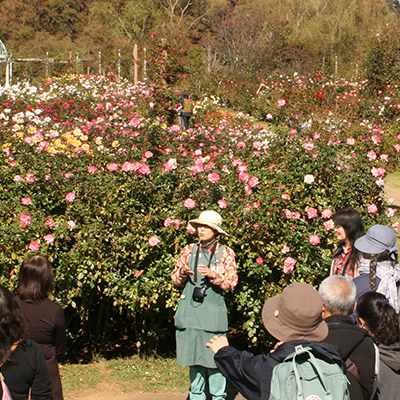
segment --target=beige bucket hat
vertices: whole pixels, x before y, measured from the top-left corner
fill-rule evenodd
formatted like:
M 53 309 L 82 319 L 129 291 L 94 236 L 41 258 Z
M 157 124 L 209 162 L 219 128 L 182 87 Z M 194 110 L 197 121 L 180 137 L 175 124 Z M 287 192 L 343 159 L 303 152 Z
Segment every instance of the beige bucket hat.
M 196 230 L 197 226 L 200 225 L 205 225 L 217 231 L 217 232 L 226 236 L 228 236 L 228 234 L 221 228 L 222 224 L 222 218 L 218 212 L 209 210 L 205 211 L 201 212 L 201 213 L 197 219 L 190 220 L 188 224 L 191 229 Z

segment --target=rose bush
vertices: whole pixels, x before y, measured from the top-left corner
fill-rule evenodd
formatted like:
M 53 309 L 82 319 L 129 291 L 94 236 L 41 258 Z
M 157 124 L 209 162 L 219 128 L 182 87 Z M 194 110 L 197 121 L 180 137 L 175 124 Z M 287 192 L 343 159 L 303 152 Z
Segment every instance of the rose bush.
M 170 275 L 176 258 L 183 246 L 197 239 L 187 229 L 187 221 L 206 209 L 213 209 L 221 213 L 229 237 L 222 240 L 236 252 L 240 282 L 235 292 L 227 295 L 229 309 L 236 310 L 230 324 L 244 327 L 251 341 L 255 342 L 265 336 L 260 317 L 265 298 L 280 292 L 290 282 L 301 280 L 317 285 L 329 272 L 330 259 L 335 243 L 331 216 L 338 209 L 349 206 L 359 210 L 367 227 L 375 223 L 387 223 L 396 210 L 384 201 L 382 183 L 389 163 L 386 159 L 388 140 L 392 146 L 399 145 L 399 138 L 380 130 L 363 128 L 357 133 L 345 125 L 338 131 L 312 121 L 303 126 L 283 126 L 271 120 L 269 129 L 255 128 L 254 121 L 240 113 L 236 118 L 216 107 L 213 99 L 198 102 L 193 116 L 194 128 L 185 132 L 175 123 L 167 123 L 179 94 L 162 89 L 163 99 L 170 99 L 170 103 L 158 104 L 158 89 L 143 82 L 137 85 L 111 78 L 71 76 L 50 80 L 37 87 L 20 84 L 0 93 L 1 160 L 0 206 L 1 284 L 15 288 L 19 265 L 30 254 L 39 252 L 50 256 L 56 271 L 56 298 L 68 309 L 70 337 L 83 338 L 93 354 L 104 350 L 117 321 L 129 321 L 129 334 L 140 352 L 147 353 L 158 349 L 159 341 L 171 333 L 173 315 L 181 292 L 171 284 Z M 291 103 L 289 99 L 270 111 L 273 118 Z

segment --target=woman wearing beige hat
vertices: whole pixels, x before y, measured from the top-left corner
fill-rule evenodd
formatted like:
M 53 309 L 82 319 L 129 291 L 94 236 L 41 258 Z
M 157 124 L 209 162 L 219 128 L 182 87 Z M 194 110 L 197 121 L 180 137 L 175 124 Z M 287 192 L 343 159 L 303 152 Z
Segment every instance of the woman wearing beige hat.
M 208 382 L 208 388 L 213 400 L 223 400 L 226 396 L 226 379 L 216 368 L 213 351 L 206 347 L 206 343 L 214 336 L 226 336 L 228 329 L 227 311 L 223 295 L 223 290 L 232 290 L 236 287 L 238 279 L 236 270 L 235 255 L 231 249 L 218 243 L 218 235 L 228 235 L 222 228 L 222 218 L 216 211 L 203 211 L 197 219 L 189 220 L 189 226 L 197 232 L 200 241 L 184 247 L 180 254 L 171 277 L 175 285 L 184 287 L 175 318 L 177 350 L 177 360 L 180 365 L 189 366 L 191 384 L 190 393 L 190 400 L 206 400 L 205 388 Z

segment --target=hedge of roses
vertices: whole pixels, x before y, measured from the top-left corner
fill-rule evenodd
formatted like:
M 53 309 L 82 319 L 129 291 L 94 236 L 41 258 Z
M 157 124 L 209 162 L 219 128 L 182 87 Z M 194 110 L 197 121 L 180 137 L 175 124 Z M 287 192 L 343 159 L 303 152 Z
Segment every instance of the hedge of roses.
M 235 117 L 218 109 L 216 99 L 206 98 L 197 104 L 193 119 L 194 127 L 186 132 L 173 120 L 179 94 L 142 83 L 137 85 L 111 78 L 70 76 L 52 80 L 35 87 L 22 83 L 0 93 L 1 169 L 0 208 L 1 284 L 15 288 L 19 265 L 29 254 L 44 254 L 50 257 L 56 270 L 56 299 L 68 308 L 70 339 L 83 338 L 93 354 L 104 350 L 117 321 L 129 321 L 131 338 L 142 352 L 153 352 L 169 334 L 180 291 L 171 285 L 170 276 L 176 258 L 183 246 L 197 239 L 187 229 L 187 221 L 206 209 L 217 210 L 223 216 L 225 230 L 231 234 L 224 242 L 236 252 L 240 282 L 234 293 L 227 294 L 232 326 L 243 326 L 252 342 L 262 339 L 265 333 L 260 320 L 261 309 L 266 297 L 280 292 L 285 285 L 300 279 L 315 285 L 328 274 L 331 253 L 335 245 L 332 214 L 342 207 L 350 206 L 360 210 L 367 227 L 375 223 L 387 223 L 396 210 L 382 195 L 389 156 L 381 151 L 390 139 L 377 127 L 365 128 L 360 136 L 348 136 L 345 126 L 339 131 L 315 129 L 312 121 L 297 128 L 274 123 L 267 129 L 241 114 Z M 280 110 L 269 110 L 274 119 Z M 390 138 L 398 147 L 400 137 Z

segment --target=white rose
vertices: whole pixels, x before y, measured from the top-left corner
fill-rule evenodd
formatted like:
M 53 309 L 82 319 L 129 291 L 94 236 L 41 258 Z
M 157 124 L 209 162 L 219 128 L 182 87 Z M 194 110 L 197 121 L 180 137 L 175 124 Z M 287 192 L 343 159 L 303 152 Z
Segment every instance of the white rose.
M 305 183 L 310 184 L 314 182 L 314 180 L 315 180 L 313 175 L 309 174 L 307 175 L 305 175 L 304 180 Z

